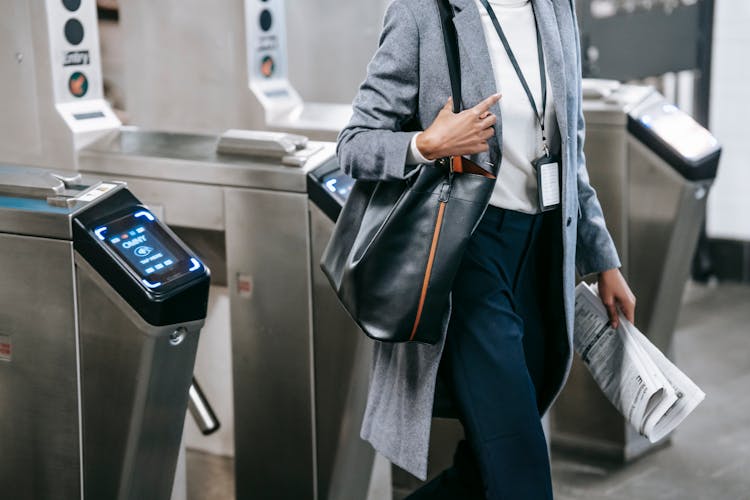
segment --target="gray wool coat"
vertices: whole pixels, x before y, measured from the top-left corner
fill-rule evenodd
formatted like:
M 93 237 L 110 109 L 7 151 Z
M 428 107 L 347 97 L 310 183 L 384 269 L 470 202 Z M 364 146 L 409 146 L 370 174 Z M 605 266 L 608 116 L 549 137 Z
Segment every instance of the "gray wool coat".
M 451 94 L 439 16 L 435 0 L 394 0 L 388 7 L 378 49 L 368 66 L 367 76 L 354 100 L 352 120 L 339 136 L 338 155 L 342 168 L 355 178 L 370 180 L 401 180 L 417 170 L 404 164 L 414 132 L 430 125 Z M 567 379 L 572 359 L 572 338 L 575 274 L 585 275 L 621 266 L 619 258 L 607 229 L 595 191 L 590 185 L 583 152 L 584 124 L 581 103 L 581 66 L 577 24 L 572 0 L 532 0 L 536 10 L 560 134 L 563 162 L 560 276 L 550 276 L 550 282 L 559 293 L 559 331 L 546 333 L 556 347 L 547 370 L 554 375 L 545 388 L 544 411 L 549 408 Z M 427 473 L 427 457 L 437 372 L 447 328 L 446 320 L 442 341 L 435 345 L 376 343 L 368 402 L 360 435 L 389 460 L 423 480 Z M 462 79 L 462 101 L 466 109 L 497 92 L 492 67 L 478 8 L 474 0 L 451 0 L 459 43 Z M 477 165 L 499 165 L 501 157 L 502 130 L 499 104 L 490 109 L 500 118 L 488 152 L 470 157 Z

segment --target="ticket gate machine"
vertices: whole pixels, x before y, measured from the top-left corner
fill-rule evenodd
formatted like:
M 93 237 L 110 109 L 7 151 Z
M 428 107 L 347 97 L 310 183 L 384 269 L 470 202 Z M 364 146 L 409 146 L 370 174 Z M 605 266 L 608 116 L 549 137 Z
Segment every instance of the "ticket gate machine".
M 334 224 L 317 204 L 309 191 L 308 173 L 323 167 L 333 172 L 338 170 L 333 143 L 307 141 L 285 134 L 275 145 L 273 137 L 263 133 L 254 138 L 236 131 L 224 136 L 152 132 L 126 126 L 117 134 L 103 139 L 83 150 L 78 161 L 86 179 L 120 178 L 151 207 L 164 213 L 165 221 L 213 268 L 214 284 L 228 288 L 232 359 L 231 375 L 219 384 L 233 389 L 236 498 L 311 498 L 343 500 L 366 498 L 376 453 L 358 436 L 365 405 L 370 371 L 371 344 L 340 304 L 318 265 Z
M 584 109 L 587 133 L 585 151 L 592 185 L 597 189 L 609 230 L 622 260 L 622 270 L 638 300 L 634 322 L 663 352 L 670 353 L 684 287 L 688 279 L 692 260 L 705 214 L 708 193 L 716 175 L 722 147 L 712 134 L 650 87 L 620 84 L 616 82 L 584 79 Z M 552 414 L 552 446 L 579 454 L 624 462 L 632 460 L 655 447 L 632 428 L 604 397 L 580 361 L 576 359 L 567 385 L 557 402 Z
M 209 269 L 121 183 L 111 181 L 82 186 L 80 176 L 30 168 L 0 166 L 0 369 L 0 483 L 4 492 L 15 498 L 169 499 L 180 442 L 199 335 L 205 317 L 209 282 Z

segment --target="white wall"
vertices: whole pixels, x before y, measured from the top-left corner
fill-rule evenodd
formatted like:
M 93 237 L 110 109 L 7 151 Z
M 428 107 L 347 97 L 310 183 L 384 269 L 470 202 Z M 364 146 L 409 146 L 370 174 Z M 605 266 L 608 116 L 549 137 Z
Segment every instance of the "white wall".
M 286 8 L 289 63 L 289 77 L 292 84 L 305 100 L 346 104 L 351 102 L 366 74 L 366 66 L 377 48 L 377 44 L 382 27 L 385 10 L 391 0 L 285 0 Z
M 734 239 L 750 241 L 750 128 L 747 123 L 750 118 L 750 67 L 747 53 L 750 48 L 750 0 L 716 0 L 710 128 L 724 146 L 717 179 L 709 199 L 707 223 L 707 232 L 710 237 Z

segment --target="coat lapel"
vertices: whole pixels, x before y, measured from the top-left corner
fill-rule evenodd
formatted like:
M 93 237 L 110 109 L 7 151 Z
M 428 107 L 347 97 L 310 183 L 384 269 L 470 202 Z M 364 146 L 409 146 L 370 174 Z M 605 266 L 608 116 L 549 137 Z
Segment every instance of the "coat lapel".
M 462 75 L 466 84 L 473 84 L 483 98 L 488 97 L 497 91 L 496 89 L 492 66 L 480 16 L 474 0 L 451 0 L 455 12 L 454 21 L 459 41 L 462 69 Z
M 536 14 L 541 37 L 548 77 L 550 82 L 557 120 L 560 130 L 561 138 L 565 141 L 568 135 L 567 95 L 565 69 L 562 48 L 562 40 L 560 34 L 556 15 L 551 0 L 532 0 Z
M 459 41 L 462 70 L 463 98 L 466 105 L 472 105 L 497 92 L 491 61 L 478 8 L 474 0 L 451 0 L 455 14 L 454 21 Z M 568 137 L 566 80 L 561 38 L 555 12 L 551 0 L 532 0 L 536 12 L 555 109 L 562 139 Z M 498 145 L 502 145 L 502 126 L 497 126 L 495 139 Z M 500 108 L 497 104 L 491 111 L 500 116 Z
M 454 8 L 454 23 L 458 37 L 461 62 L 462 94 L 465 107 L 470 107 L 497 92 L 493 70 L 480 16 L 474 0 L 450 0 Z M 488 160 L 493 165 L 499 164 L 500 158 L 497 154 L 502 144 L 502 126 L 496 126 L 495 143 L 490 142 L 490 156 L 477 161 L 481 166 L 493 170 L 483 162 Z M 500 107 L 497 103 L 489 110 L 500 118 Z

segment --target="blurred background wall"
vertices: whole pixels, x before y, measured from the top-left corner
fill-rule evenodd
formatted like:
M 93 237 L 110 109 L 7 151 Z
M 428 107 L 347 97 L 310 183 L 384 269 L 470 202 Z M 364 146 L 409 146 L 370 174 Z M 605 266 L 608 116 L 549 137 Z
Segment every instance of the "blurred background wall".
M 750 113 L 750 102 L 747 97 L 750 86 L 750 68 L 747 63 L 747 51 L 750 46 L 750 2 L 733 0 L 716 0 L 713 59 L 713 73 L 711 99 L 710 128 L 724 146 L 722 161 L 716 181 L 709 198 L 707 218 L 707 235 L 712 239 L 711 243 L 715 272 L 720 278 L 750 280 L 750 156 L 748 152 L 749 136 L 748 117 Z

